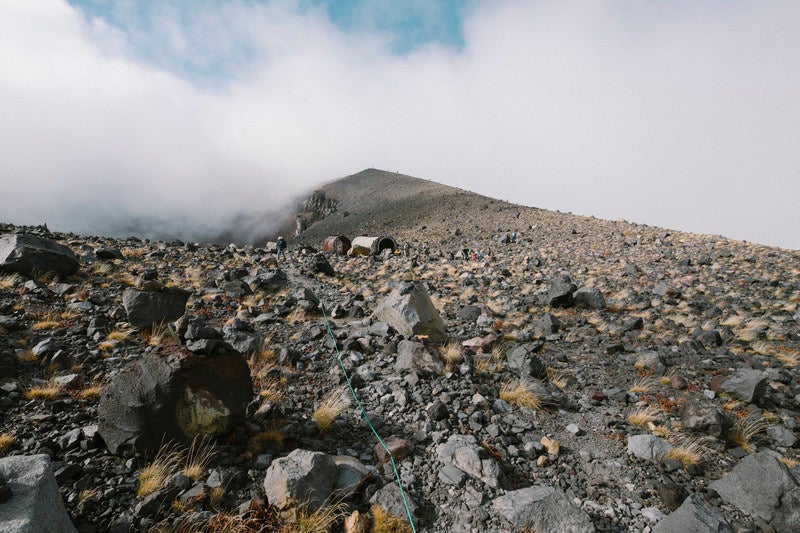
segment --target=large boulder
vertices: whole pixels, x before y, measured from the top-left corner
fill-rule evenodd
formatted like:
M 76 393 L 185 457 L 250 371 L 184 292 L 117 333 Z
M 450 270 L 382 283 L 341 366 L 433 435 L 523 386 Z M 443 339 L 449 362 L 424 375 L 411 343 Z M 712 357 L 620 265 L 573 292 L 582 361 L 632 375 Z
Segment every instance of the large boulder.
M 56 242 L 28 234 L 7 234 L 0 236 L 0 271 L 15 272 L 29 277 L 36 273 L 52 273 L 62 276 L 72 275 L 79 269 L 79 262 L 75 253 L 69 248 Z
M 263 483 L 264 491 L 269 503 L 281 510 L 284 515 L 291 516 L 299 506 L 313 512 L 322 507 L 333 491 L 338 477 L 336 462 L 332 456 L 323 453 L 301 449 L 296 449 L 288 455 L 273 461 L 268 469 Z
M 577 286 L 568 275 L 560 275 L 551 280 L 548 292 L 542 299 L 542 304 L 554 307 L 568 307 L 574 304 L 574 294 L 577 289 Z
M 798 482 L 786 466 L 779 460 L 782 456 L 771 450 L 764 450 L 756 454 L 745 457 L 741 462 L 734 467 L 728 475 L 711 483 L 710 487 L 718 493 L 723 500 L 737 507 L 746 513 L 763 519 L 770 522 L 776 514 L 781 514 L 780 508 L 783 497 L 798 488 Z
M 766 374 L 760 370 L 744 368 L 739 370 L 722 383 L 722 390 L 738 400 L 749 403 L 757 402 L 765 394 L 768 380 Z
M 377 305 L 375 312 L 376 319 L 387 323 L 404 336 L 424 335 L 432 342 L 438 343 L 446 340 L 445 324 L 432 302 L 424 286 L 420 284 L 404 283 L 393 291 Z
M 234 352 L 212 356 L 199 355 L 179 349 L 171 352 L 154 351 L 127 366 L 105 387 L 98 406 L 99 432 L 111 453 L 121 453 L 132 447 L 138 452 L 149 453 L 156 451 L 162 444 L 170 441 L 187 442 L 197 435 L 219 435 L 227 432 L 243 419 L 246 407 L 252 398 L 252 385 L 249 368 L 241 355 Z
M 159 290 L 150 291 L 128 288 L 123 293 L 123 305 L 128 316 L 128 321 L 132 326 L 146 328 L 158 324 L 175 320 L 184 314 L 187 301 L 190 293 L 182 289 L 176 288 L 163 288 Z
M 679 508 L 663 519 L 653 528 L 653 533 L 692 532 L 703 533 L 733 533 L 733 529 L 720 510 L 703 501 L 697 494 L 688 496 Z
M 591 533 L 595 531 L 589 516 L 572 502 L 564 492 L 551 487 L 538 485 L 508 492 L 504 495 L 493 500 L 492 504 L 495 512 L 502 516 L 517 528 L 545 533 Z
M 44 531 L 55 533 L 72 533 L 77 531 L 71 522 L 65 508 L 52 470 L 49 455 L 34 455 L 32 456 L 13 456 L 0 459 L 0 476 L 6 480 L 11 491 L 11 498 L 0 504 L 0 531 L 7 533 L 36 533 Z

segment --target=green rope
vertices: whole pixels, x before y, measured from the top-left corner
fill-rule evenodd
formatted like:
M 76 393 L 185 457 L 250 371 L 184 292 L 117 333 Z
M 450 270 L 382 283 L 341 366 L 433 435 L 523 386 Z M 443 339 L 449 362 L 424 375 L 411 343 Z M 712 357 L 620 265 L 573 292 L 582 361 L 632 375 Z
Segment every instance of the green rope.
M 362 405 L 358 398 L 357 394 L 353 387 L 349 376 L 342 362 L 342 355 L 339 350 L 337 341 L 330 324 L 324 304 L 320 301 L 320 305 L 327 330 L 333 344 L 333 348 L 337 356 L 337 360 L 342 371 L 351 394 L 364 419 L 375 437 L 386 452 L 389 458 L 400 490 L 404 505 L 413 533 L 417 532 L 412 515 L 394 458 L 387 446 L 374 427 Z

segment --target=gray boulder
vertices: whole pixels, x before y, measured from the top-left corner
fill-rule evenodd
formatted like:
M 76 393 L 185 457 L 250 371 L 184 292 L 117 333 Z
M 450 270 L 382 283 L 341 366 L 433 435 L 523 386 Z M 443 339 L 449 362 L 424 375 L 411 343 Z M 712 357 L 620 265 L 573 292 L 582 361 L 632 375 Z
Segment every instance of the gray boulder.
M 29 277 L 36 273 L 52 273 L 62 276 L 72 275 L 79 269 L 79 262 L 75 253 L 69 248 L 56 242 L 28 234 L 7 234 L 0 236 L 0 271 L 13 272 L 19 273 Z
M 575 306 L 598 310 L 606 308 L 606 303 L 602 292 L 595 288 L 583 287 L 574 292 L 573 297 Z
M 723 438 L 730 426 L 730 422 L 718 407 L 712 404 L 706 404 L 696 400 L 690 400 L 685 403 L 682 409 L 681 416 L 683 427 L 689 431 L 705 433 L 718 438 Z
M 123 293 L 122 302 L 128 316 L 128 321 L 132 326 L 146 328 L 158 324 L 175 320 L 184 314 L 187 301 L 190 293 L 182 289 L 176 288 L 165 288 L 155 291 L 144 291 L 133 288 L 128 288 Z
M 154 351 L 128 365 L 105 387 L 98 406 L 99 432 L 111 453 L 117 454 L 132 448 L 144 454 L 156 451 L 163 443 L 171 441 L 187 442 L 197 435 L 220 435 L 229 431 L 243 419 L 246 407 L 252 398 L 252 385 L 249 368 L 240 354 L 232 353 L 211 357 L 180 351 L 165 353 Z
M 736 399 L 749 403 L 757 402 L 766 393 L 767 378 L 764 372 L 754 369 L 739 369 L 736 373 L 723 382 L 722 386 L 722 390 Z
M 0 504 L 0 531 L 7 533 L 36 533 L 46 531 L 54 533 L 72 533 L 77 531 L 71 522 L 65 508 L 51 467 L 50 458 L 46 455 L 35 455 L 31 456 L 13 456 L 0 459 L 0 477 L 5 478 L 11 491 L 11 498 Z
M 439 313 L 433 305 L 423 284 L 404 283 L 379 302 L 375 311 L 375 318 L 388 324 L 401 334 L 405 336 L 424 335 L 432 342 L 437 343 L 444 342 L 446 338 L 445 325 Z
M 653 528 L 653 533 L 693 532 L 700 533 L 733 533 L 734 529 L 724 517 L 720 510 L 706 503 L 698 495 L 694 494 L 685 499 L 680 507 L 662 520 Z
M 419 375 L 426 376 L 433 376 L 441 374 L 443 367 L 442 361 L 435 355 L 428 350 L 424 344 L 418 342 L 407 340 L 402 340 L 398 345 L 397 357 L 395 364 L 395 369 L 399 372 L 406 371 L 413 372 Z
M 775 515 L 771 524 L 774 529 L 779 532 L 786 531 L 793 531 L 797 529 L 800 524 L 800 485 L 785 494 L 781 500 L 781 506 L 775 510 Z
M 543 304 L 554 307 L 568 307 L 574 304 L 574 300 L 573 295 L 577 288 L 568 275 L 563 275 L 552 279 L 548 292 L 543 299 Z
M 509 492 L 504 495 L 493 500 L 492 504 L 494 511 L 503 517 L 517 528 L 545 533 L 590 533 L 596 531 L 588 515 L 574 504 L 564 492 L 551 487 L 537 485 Z
M 451 465 L 471 476 L 482 481 L 492 488 L 498 488 L 501 472 L 499 465 L 477 442 L 473 435 L 451 435 L 447 442 L 439 445 L 436 450 L 438 460 L 446 465 Z
M 302 449 L 296 449 L 288 455 L 272 462 L 266 473 L 263 484 L 264 490 L 269 503 L 275 506 L 287 515 L 293 515 L 298 505 L 313 512 L 321 508 L 334 490 L 338 477 L 337 466 L 334 458 L 326 454 Z
M 532 377 L 538 379 L 547 379 L 547 366 L 539 357 L 533 354 L 530 346 L 523 345 L 519 345 L 507 351 L 506 356 L 506 362 L 509 369 L 521 377 Z
M 672 447 L 669 443 L 658 437 L 648 434 L 636 435 L 628 437 L 627 446 L 627 452 L 637 457 L 645 460 L 656 461 L 661 460 Z
M 759 517 L 769 522 L 775 515 L 785 494 L 797 489 L 798 483 L 792 474 L 784 464 L 779 461 L 780 455 L 772 450 L 764 450 L 756 454 L 745 457 L 731 471 L 728 475 L 711 483 L 710 487 L 720 495 L 723 500 L 737 507 L 746 513 Z

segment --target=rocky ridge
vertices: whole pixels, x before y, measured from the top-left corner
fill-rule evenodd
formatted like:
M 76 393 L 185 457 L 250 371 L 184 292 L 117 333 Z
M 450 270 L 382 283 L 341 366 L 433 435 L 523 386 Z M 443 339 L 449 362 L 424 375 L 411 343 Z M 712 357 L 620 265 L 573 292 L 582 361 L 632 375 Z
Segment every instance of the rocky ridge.
M 377 506 L 401 517 L 405 512 L 388 457 L 351 400 L 326 426 L 315 416 L 330 398 L 348 398 L 344 368 L 370 421 L 392 452 L 419 531 L 788 531 L 797 529 L 796 501 L 800 499 L 797 436 L 800 419 L 800 253 L 616 221 L 605 221 L 520 207 L 463 193 L 420 204 L 384 220 L 370 207 L 363 232 L 393 234 L 406 254 L 361 258 L 317 255 L 321 234 L 349 233 L 343 227 L 311 225 L 279 266 L 264 248 L 85 237 L 3 225 L 2 232 L 35 235 L 72 249 L 81 266 L 76 273 L 59 276 L 35 270 L 0 278 L 0 461 L 23 456 L 47 456 L 71 521 L 79 531 L 215 530 L 232 525 L 270 531 L 297 522 L 301 510 L 290 501 L 302 493 L 310 508 L 325 507 L 337 489 L 351 511 L 370 517 Z M 112 455 L 103 439 L 99 400 L 128 366 L 165 352 L 208 356 L 238 353 L 250 364 L 252 394 L 240 422 L 206 442 L 214 453 L 195 480 L 173 470 L 164 485 L 148 495 L 141 494 L 141 473 L 154 457 L 123 446 Z M 130 317 L 150 316 L 131 307 L 131 292 L 185 291 L 185 316 L 130 325 Z M 424 292 L 442 320 L 424 331 L 397 322 L 415 313 L 375 313 L 414 291 Z M 346 200 L 337 199 L 338 210 L 316 224 L 332 224 L 348 208 Z M 321 306 L 327 310 L 336 346 L 328 335 Z M 449 341 L 432 342 L 443 331 Z M 31 394 L 49 387 L 53 395 Z

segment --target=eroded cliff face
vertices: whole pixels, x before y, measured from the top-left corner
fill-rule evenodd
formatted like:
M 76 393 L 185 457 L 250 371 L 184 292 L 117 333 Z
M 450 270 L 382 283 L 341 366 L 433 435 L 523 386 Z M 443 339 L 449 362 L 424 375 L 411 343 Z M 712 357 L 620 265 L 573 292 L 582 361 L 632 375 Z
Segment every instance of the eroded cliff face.
M 338 210 L 338 200 L 327 196 L 323 190 L 315 190 L 312 194 L 303 204 L 300 211 L 296 217 L 296 223 L 295 236 L 298 236 L 310 226 L 316 222 L 323 219 Z

